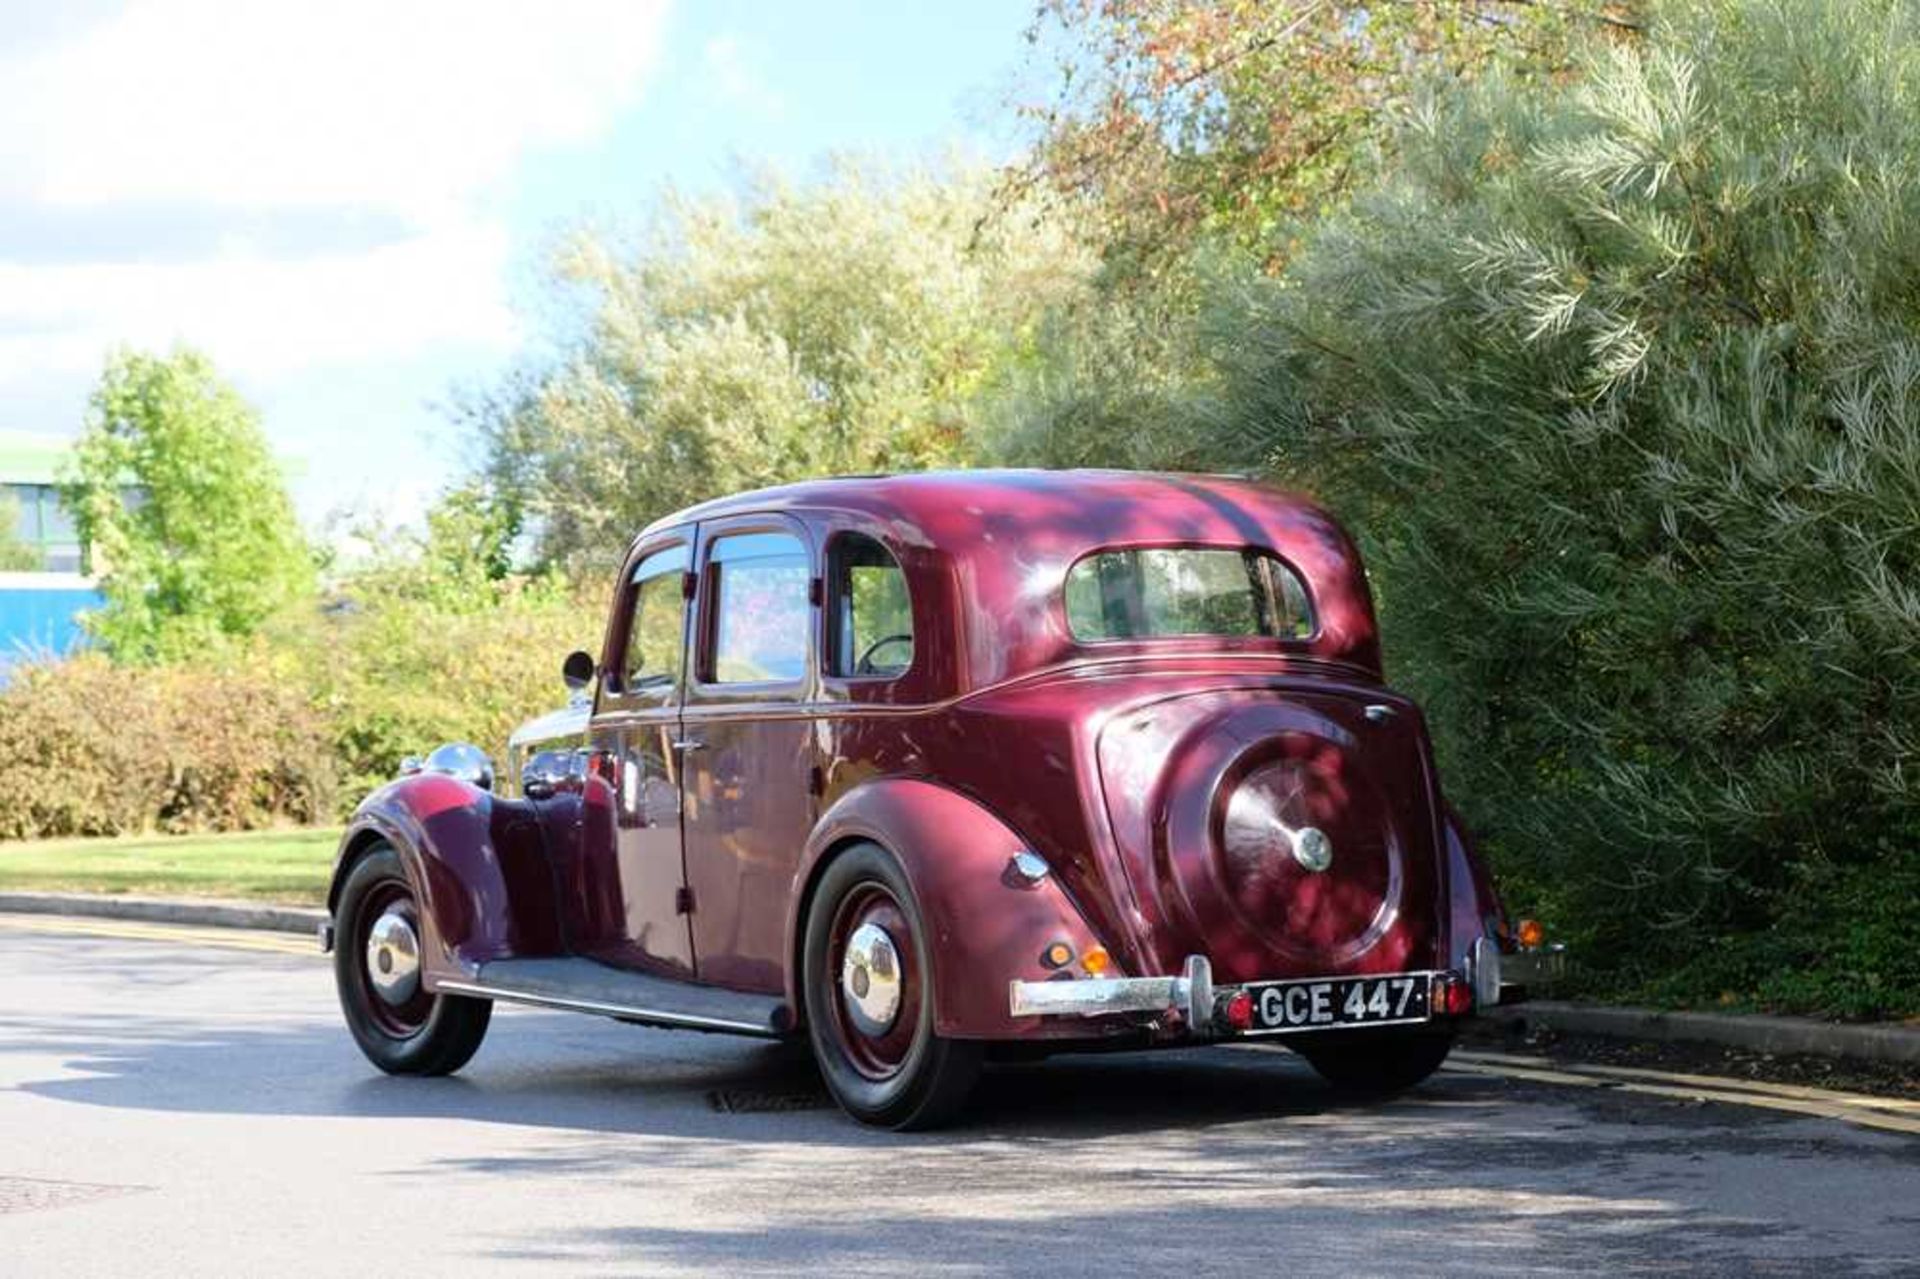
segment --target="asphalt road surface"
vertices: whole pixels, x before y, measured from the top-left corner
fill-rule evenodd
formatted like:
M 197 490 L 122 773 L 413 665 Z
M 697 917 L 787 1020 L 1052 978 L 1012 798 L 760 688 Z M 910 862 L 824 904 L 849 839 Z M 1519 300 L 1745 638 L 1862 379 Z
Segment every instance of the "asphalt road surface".
M 1346 1104 L 1286 1052 L 1239 1049 L 1056 1060 L 992 1074 L 961 1130 L 905 1137 L 861 1130 L 829 1106 L 804 1055 L 781 1047 L 540 1012 L 501 1011 L 476 1061 L 451 1080 L 385 1079 L 364 1063 L 339 1023 L 328 966 L 290 939 L 0 918 L 0 1275 L 679 1273 L 1363 1274 L 1670 1271 L 1920 1273 L 1920 1134 L 1783 1110 L 1696 1100 L 1682 1087 L 1576 1086 L 1481 1058 L 1388 1105 Z

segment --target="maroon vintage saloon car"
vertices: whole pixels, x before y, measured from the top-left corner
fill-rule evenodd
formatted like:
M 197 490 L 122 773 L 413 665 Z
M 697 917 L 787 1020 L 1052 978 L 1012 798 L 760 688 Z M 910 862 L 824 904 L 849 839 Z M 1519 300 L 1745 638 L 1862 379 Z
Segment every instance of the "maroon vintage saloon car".
M 992 1057 L 1279 1036 L 1337 1086 L 1385 1091 L 1417 1084 L 1444 1060 L 1462 1018 L 1551 978 L 1561 959 L 1530 924 L 1512 930 L 1485 870 L 1441 795 L 1419 709 L 1384 684 L 1369 591 L 1353 542 L 1311 502 L 1234 478 L 1006 471 L 828 479 L 695 505 L 644 530 L 624 557 L 598 659 L 575 652 L 563 666 L 573 704 L 514 733 L 502 786 L 479 748 L 445 746 L 363 802 L 341 842 L 326 930 L 348 1027 L 370 1060 L 389 1073 L 456 1071 L 478 1049 L 495 999 L 603 1015 L 638 1024 L 809 1040 L 830 1091 L 856 1119 L 902 1129 L 949 1119 Z

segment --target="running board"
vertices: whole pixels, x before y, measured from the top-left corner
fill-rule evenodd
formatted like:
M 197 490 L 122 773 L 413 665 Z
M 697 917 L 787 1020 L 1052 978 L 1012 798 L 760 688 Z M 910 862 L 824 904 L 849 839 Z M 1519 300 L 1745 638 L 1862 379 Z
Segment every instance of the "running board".
M 501 960 L 482 964 L 473 978 L 440 979 L 434 987 L 442 992 L 592 1014 L 645 1025 L 779 1038 L 790 1031 L 793 1018 L 784 1001 L 774 996 L 751 994 L 684 982 L 616 968 L 583 958 Z

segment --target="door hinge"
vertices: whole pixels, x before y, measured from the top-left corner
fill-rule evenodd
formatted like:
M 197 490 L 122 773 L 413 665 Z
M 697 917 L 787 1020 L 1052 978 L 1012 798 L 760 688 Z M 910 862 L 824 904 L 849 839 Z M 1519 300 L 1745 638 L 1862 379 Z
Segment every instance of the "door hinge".
M 676 890 L 675 903 L 676 914 L 692 914 L 694 907 L 694 898 L 691 888 L 682 886 Z

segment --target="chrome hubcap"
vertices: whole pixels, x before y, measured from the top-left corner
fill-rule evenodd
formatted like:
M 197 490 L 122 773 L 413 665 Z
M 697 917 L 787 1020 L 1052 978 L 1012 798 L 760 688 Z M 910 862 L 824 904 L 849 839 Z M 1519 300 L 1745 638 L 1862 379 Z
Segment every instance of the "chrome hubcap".
M 848 942 L 841 972 L 842 991 L 850 1018 L 862 1033 L 876 1036 L 886 1033 L 897 1017 L 902 997 L 900 968 L 894 941 L 884 929 L 872 923 L 865 923 L 855 930 Z
M 1294 833 L 1292 850 L 1295 860 L 1309 872 L 1323 872 L 1329 868 L 1333 859 L 1333 849 L 1330 839 L 1318 828 L 1306 827 Z
M 397 912 L 387 911 L 376 920 L 369 932 L 366 948 L 367 974 L 375 993 L 389 1005 L 400 1006 L 412 999 L 419 989 L 419 947 L 417 935 L 411 921 Z

